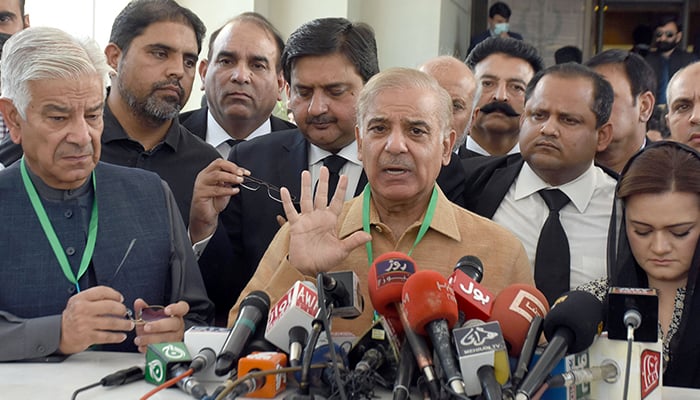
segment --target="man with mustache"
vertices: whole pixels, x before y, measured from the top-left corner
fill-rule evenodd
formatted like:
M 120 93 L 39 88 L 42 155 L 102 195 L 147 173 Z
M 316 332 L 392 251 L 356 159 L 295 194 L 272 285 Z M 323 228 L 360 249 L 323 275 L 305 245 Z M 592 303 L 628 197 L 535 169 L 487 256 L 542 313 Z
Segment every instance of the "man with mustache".
M 462 160 L 466 175 L 467 208 L 506 227 L 516 235 L 524 245 L 535 274 L 535 282 L 551 302 L 560 294 L 585 282 L 605 276 L 607 234 L 612 209 L 616 180 L 594 164 L 596 153 L 604 150 L 612 139 L 612 127 L 609 121 L 614 97 L 612 86 L 602 76 L 579 64 L 568 63 L 550 67 L 536 74 L 526 88 L 524 109 L 520 121 L 520 154 L 497 157 L 473 157 Z M 559 221 L 564 232 L 557 237 L 564 240 L 562 246 L 557 246 L 559 262 L 547 251 L 556 246 L 547 240 L 540 241 L 542 231 L 548 218 L 552 225 Z M 559 197 L 562 208 L 550 218 L 549 197 Z M 555 196 L 550 189 L 559 189 Z
M 696 62 L 679 70 L 671 79 L 669 83 L 667 92 L 668 98 L 668 112 L 665 117 L 670 131 L 670 139 L 691 146 L 700 152 L 700 62 Z
M 656 104 L 667 104 L 666 93 L 666 88 L 671 77 L 681 68 L 697 60 L 694 54 L 687 52 L 683 49 L 678 48 L 683 36 L 682 26 L 674 15 L 662 15 L 657 22 L 655 29 L 655 43 L 656 51 L 649 53 L 645 59 L 656 73 L 657 81 Z
M 500 155 L 518 153 L 518 120 L 523 108 L 525 87 L 535 73 L 543 69 L 543 62 L 534 47 L 520 40 L 509 38 L 496 37 L 485 40 L 475 47 L 465 61 L 474 72 L 477 83 L 473 120 L 469 136 L 466 142 L 466 148 L 460 148 L 459 153 L 462 158 L 481 155 Z
M 197 59 L 205 32 L 205 28 L 201 20 L 188 9 L 182 7 L 172 0 L 135 0 L 128 4 L 114 20 L 109 43 L 105 49 L 108 64 L 117 71 L 111 78 L 111 87 L 105 104 L 102 161 L 130 167 L 137 167 L 155 172 L 171 187 L 183 219 L 187 223 L 196 174 L 212 161 L 220 156 L 216 150 L 192 134 L 178 122 L 178 115 L 190 95 L 195 73 Z
M 348 186 L 346 177 L 340 177 L 337 191 L 327 207 L 328 171 L 322 168 L 315 197 L 309 171 L 304 171 L 301 177 L 300 211 L 296 210 L 288 190 L 283 189 L 284 209 L 289 222 L 279 230 L 239 300 L 252 290 L 262 290 L 269 294 L 273 305 L 297 279 L 315 281 L 318 272 L 355 271 L 365 303 L 363 313 L 354 320 L 333 319 L 333 331 L 361 334 L 372 324 L 374 315 L 368 293 L 368 272 L 373 261 L 391 251 L 407 253 L 415 260 L 417 269 L 437 271 L 447 278 L 460 258 L 467 254 L 477 256 L 484 264 L 483 285 L 495 294 L 512 283 L 533 283 L 523 247 L 514 236 L 505 229 L 450 202 L 436 183 L 438 175 L 451 158 L 455 135 L 451 125 L 452 106 L 449 94 L 429 75 L 413 69 L 393 68 L 375 75 L 361 91 L 357 104 L 357 125 L 355 133 L 359 157 L 362 161 L 369 183 L 361 195 L 345 203 L 343 193 Z M 238 315 L 235 307 L 228 316 L 230 322 Z
M 216 148 L 223 157 L 227 158 L 233 145 L 243 140 L 248 140 L 275 131 L 293 129 L 296 125 L 271 115 L 284 87 L 284 79 L 280 62 L 284 43 L 277 30 L 267 19 L 258 13 L 249 12 L 238 15 L 210 35 L 208 58 L 200 62 L 199 71 L 202 78 L 207 104 L 200 109 L 181 114 L 180 122 L 193 133 L 203 139 Z
M 207 298 L 194 255 L 188 245 L 187 233 L 168 186 L 155 173 L 100 162 L 106 75 L 109 70 L 104 55 L 93 41 L 77 39 L 55 28 L 35 27 L 17 33 L 5 43 L 1 66 L 3 91 L 0 108 L 6 118 L 12 140 L 23 147 L 24 158 L 0 172 L 0 197 L 2 201 L 0 243 L 0 361 L 59 358 L 88 349 L 145 352 L 149 344 L 182 340 L 185 328 L 210 323 L 214 307 Z M 163 306 L 160 320 L 138 321 L 142 309 L 157 305 Z

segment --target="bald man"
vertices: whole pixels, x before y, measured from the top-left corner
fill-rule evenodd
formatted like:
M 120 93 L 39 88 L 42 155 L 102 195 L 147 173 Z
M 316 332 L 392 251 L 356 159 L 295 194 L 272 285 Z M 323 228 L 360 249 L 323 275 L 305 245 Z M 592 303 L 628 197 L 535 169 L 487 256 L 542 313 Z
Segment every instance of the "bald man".
M 667 124 L 670 131 L 672 140 L 686 144 L 700 151 L 700 62 L 696 62 L 681 69 L 675 73 L 669 82 L 666 93 L 668 108 L 668 112 L 666 116 Z
M 457 149 L 464 144 L 469 131 L 473 108 L 473 101 L 476 89 L 476 80 L 471 70 L 467 67 L 465 63 L 454 57 L 450 56 L 438 56 L 427 61 L 419 67 L 419 70 L 426 73 L 436 79 L 440 86 L 444 88 L 450 95 L 452 103 L 453 120 L 452 127 L 457 133 L 454 149 Z

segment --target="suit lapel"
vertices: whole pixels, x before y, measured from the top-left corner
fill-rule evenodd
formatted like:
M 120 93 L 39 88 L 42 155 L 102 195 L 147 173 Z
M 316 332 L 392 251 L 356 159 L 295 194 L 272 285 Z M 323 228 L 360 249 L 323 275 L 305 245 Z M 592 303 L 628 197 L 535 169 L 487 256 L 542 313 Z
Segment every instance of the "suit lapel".
M 504 167 L 495 169 L 485 186 L 475 207 L 474 212 L 488 218 L 492 218 L 516 177 L 519 173 L 524 163 L 523 159 L 520 157 L 518 161 L 512 164 L 508 164 Z
M 296 197 L 297 201 L 300 197 L 300 186 L 301 172 L 308 169 L 308 144 L 306 140 L 299 131 L 290 134 L 295 136 L 291 142 L 282 145 L 282 153 L 283 157 L 278 161 L 278 171 L 280 178 L 280 182 L 287 182 L 287 187 L 291 194 Z

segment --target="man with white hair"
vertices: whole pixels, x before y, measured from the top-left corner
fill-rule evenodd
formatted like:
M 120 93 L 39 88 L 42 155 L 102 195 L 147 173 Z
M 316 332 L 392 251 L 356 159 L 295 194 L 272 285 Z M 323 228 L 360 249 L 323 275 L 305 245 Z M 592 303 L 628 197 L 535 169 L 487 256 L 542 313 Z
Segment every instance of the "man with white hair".
M 22 146 L 24 156 L 19 162 L 0 172 L 0 196 L 3 205 L 0 220 L 0 298 L 0 361 L 21 360 L 80 352 L 90 347 L 106 350 L 145 351 L 148 344 L 182 340 L 186 326 L 209 323 L 214 309 L 207 297 L 185 229 L 170 188 L 153 173 L 99 162 L 105 97 L 105 79 L 109 70 L 103 54 L 93 42 L 82 42 L 54 27 L 27 28 L 7 41 L 1 63 L 3 92 L 0 104 L 14 142 Z M 148 310 L 168 319 L 148 319 Z
M 483 284 L 495 294 L 512 283 L 533 283 L 532 275 L 523 246 L 509 231 L 450 202 L 435 182 L 442 167 L 450 161 L 455 135 L 451 122 L 452 107 L 449 94 L 432 78 L 416 69 L 395 68 L 381 72 L 368 81 L 359 96 L 355 134 L 360 158 L 369 183 L 361 195 L 343 204 L 348 177 L 341 176 L 331 203 L 327 207 L 328 170 L 322 167 L 318 188 L 314 198 L 309 171 L 303 171 L 301 181 L 300 213 L 296 211 L 288 190 L 284 187 L 281 193 L 288 222 L 277 233 L 254 274 L 229 315 L 229 321 L 235 316 L 243 298 L 253 290 L 262 290 L 269 294 L 273 304 L 298 280 L 314 280 L 319 272 L 352 270 L 357 273 L 364 299 L 368 299 L 368 267 L 378 257 L 388 252 L 397 251 L 411 255 L 419 268 L 436 270 L 447 277 L 461 256 L 471 254 L 481 259 L 485 267 Z M 363 313 L 352 321 L 337 319 L 333 322 L 334 330 L 360 334 L 372 324 L 373 309 L 366 303 Z

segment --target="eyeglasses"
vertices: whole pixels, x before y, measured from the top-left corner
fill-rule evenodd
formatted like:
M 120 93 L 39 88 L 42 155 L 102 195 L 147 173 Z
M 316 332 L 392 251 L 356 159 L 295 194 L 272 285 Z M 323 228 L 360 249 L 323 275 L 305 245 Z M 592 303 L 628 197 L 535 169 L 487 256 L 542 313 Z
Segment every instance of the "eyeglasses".
M 244 181 L 239 185 L 251 191 L 256 191 L 262 187 L 262 186 L 266 187 L 268 195 L 270 198 L 280 203 L 282 203 L 280 188 L 254 177 L 250 176 L 244 176 Z M 292 202 L 296 201 L 296 198 L 290 194 Z
M 170 317 L 165 313 L 165 307 L 160 305 L 151 305 L 153 306 L 146 307 L 142 309 L 138 312 L 137 318 L 134 318 L 134 313 L 131 309 L 127 309 L 127 314 L 126 318 L 132 321 L 137 324 L 143 324 L 156 321 Z
M 657 31 L 655 34 L 657 38 L 662 38 L 660 37 L 664 36 L 669 39 L 674 37 L 677 33 L 672 31 Z

